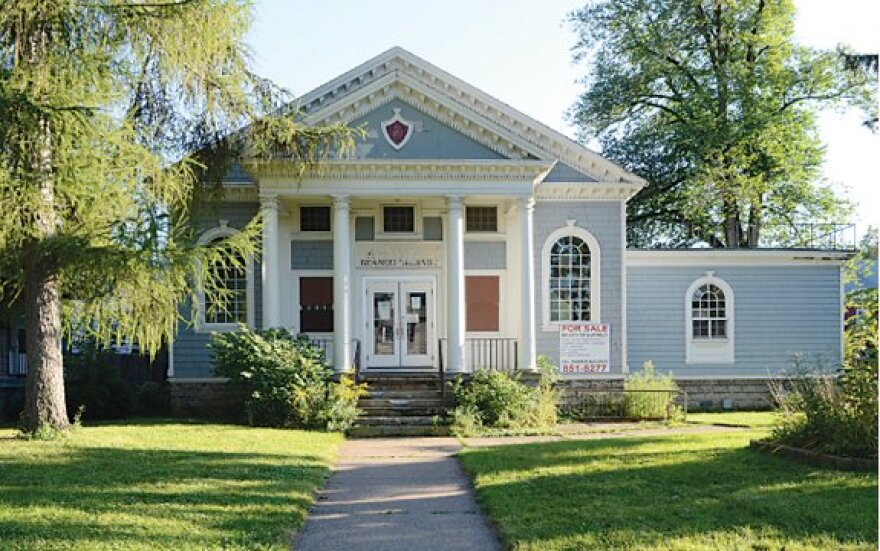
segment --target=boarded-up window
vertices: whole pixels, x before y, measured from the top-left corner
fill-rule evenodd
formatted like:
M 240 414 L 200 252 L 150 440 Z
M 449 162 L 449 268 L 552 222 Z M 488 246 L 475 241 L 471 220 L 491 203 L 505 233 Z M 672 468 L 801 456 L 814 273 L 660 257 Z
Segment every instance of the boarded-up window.
M 333 277 L 300 277 L 300 332 L 333 332 Z
M 466 330 L 476 332 L 499 332 L 499 276 L 480 276 L 465 276 L 466 311 Z

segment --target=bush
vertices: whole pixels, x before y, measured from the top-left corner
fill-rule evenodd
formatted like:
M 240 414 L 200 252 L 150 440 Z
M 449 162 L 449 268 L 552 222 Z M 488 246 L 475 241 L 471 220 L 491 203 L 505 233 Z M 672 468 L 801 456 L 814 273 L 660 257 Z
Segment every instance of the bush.
M 624 383 L 625 396 L 624 407 L 626 417 L 636 419 L 665 419 L 676 415 L 674 401 L 678 388 L 671 375 L 657 375 L 653 361 L 644 362 L 642 371 L 628 376 Z M 668 389 L 670 392 L 661 392 Z
M 83 411 L 83 417 L 88 420 L 111 419 L 122 419 L 134 416 L 158 416 L 167 415 L 169 411 L 169 397 L 167 388 L 163 383 L 152 381 L 133 381 L 126 377 L 115 353 L 88 340 L 76 342 L 77 354 L 65 355 L 64 362 L 65 393 L 68 412 Z
M 478 370 L 466 381 L 459 379 L 452 384 L 457 406 L 452 413 L 452 429 L 455 434 L 462 436 L 477 434 L 486 428 L 505 429 L 546 428 L 554 426 L 557 420 L 557 393 L 554 387 L 555 381 L 555 367 L 546 358 L 540 357 L 539 362 L 541 377 L 538 387 L 530 387 L 522 383 L 518 374 L 512 375 L 503 372 L 484 370 Z
M 773 385 L 773 393 L 782 414 L 772 433 L 772 438 L 781 443 L 835 455 L 875 459 L 878 455 L 876 390 L 877 380 L 876 365 L 873 369 L 873 386 L 869 388 L 864 379 L 870 379 L 869 369 L 849 369 L 835 376 L 829 374 L 819 365 L 811 370 L 803 369 L 802 360 L 795 359 L 795 374 L 780 384 Z
M 136 391 L 133 384 L 123 378 L 121 371 L 108 356 L 112 353 L 91 343 L 78 343 L 77 347 L 82 351 L 78 354 L 66 357 L 64 373 L 65 379 L 65 393 L 68 412 L 72 412 L 84 408 L 86 419 L 123 419 L 131 416 L 135 410 Z
M 782 443 L 836 455 L 876 459 L 878 455 L 878 365 L 877 342 L 877 289 L 854 292 L 849 298 L 849 310 L 855 313 L 847 321 L 844 365 L 836 375 L 830 375 L 818 361 L 812 370 L 806 369 L 802 358 L 794 358 L 794 375 L 782 383 L 773 386 L 774 396 L 783 414 L 771 437 Z
M 306 338 L 295 338 L 288 330 L 276 329 L 258 332 L 243 327 L 237 333 L 213 334 L 210 347 L 213 353 L 214 370 L 217 375 L 229 377 L 233 394 L 241 405 L 243 418 L 251 425 L 338 431 L 349 429 L 358 416 L 357 401 L 366 391 L 365 385 L 358 385 L 346 376 L 338 382 L 334 381 L 334 372 L 324 365 L 323 351 L 311 345 Z

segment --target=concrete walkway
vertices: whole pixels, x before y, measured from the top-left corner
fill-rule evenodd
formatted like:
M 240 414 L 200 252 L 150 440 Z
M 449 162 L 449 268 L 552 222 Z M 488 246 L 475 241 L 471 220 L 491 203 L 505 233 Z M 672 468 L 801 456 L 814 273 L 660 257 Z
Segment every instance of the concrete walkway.
M 395 551 L 469 550 L 490 551 L 502 549 L 493 530 L 476 503 L 471 486 L 454 455 L 461 445 L 453 438 L 395 438 L 388 439 L 348 440 L 341 447 L 341 455 L 332 475 L 318 498 L 303 527 L 292 543 L 295 551 L 347 551 L 372 550 Z

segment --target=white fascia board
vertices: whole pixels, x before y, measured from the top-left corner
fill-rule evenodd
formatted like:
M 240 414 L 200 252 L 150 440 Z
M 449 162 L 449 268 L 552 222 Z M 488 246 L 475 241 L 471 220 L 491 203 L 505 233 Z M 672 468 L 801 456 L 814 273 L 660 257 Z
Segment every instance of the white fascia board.
M 671 267 L 684 266 L 688 267 L 699 266 L 761 266 L 839 264 L 846 262 L 855 253 L 840 251 L 789 250 L 768 249 L 667 249 L 663 250 L 627 250 L 626 259 L 629 266 L 667 266 Z
M 416 178 L 395 178 L 384 180 L 354 181 L 350 179 L 308 179 L 298 183 L 292 183 L 288 180 L 267 180 L 262 182 L 262 191 L 276 194 L 281 197 L 324 196 L 339 194 L 361 197 L 405 196 L 416 197 L 457 195 L 466 196 L 495 196 L 499 195 L 521 197 L 531 196 L 533 184 L 527 181 L 515 182 L 508 180 L 472 180 L 468 179 L 454 180 L 437 179 L 431 180 Z

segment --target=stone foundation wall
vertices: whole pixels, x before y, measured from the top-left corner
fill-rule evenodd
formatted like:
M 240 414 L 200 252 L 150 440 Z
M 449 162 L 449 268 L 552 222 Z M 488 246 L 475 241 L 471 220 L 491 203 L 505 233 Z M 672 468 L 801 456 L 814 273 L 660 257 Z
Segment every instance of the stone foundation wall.
M 736 410 L 751 409 L 770 409 L 774 406 L 770 387 L 773 381 L 766 379 L 690 379 L 676 381 L 679 387 L 688 394 L 688 407 L 689 411 L 706 410 L 717 410 L 732 409 Z
M 687 393 L 689 411 L 708 410 L 718 410 L 771 409 L 773 404 L 770 388 L 771 381 L 764 379 L 703 379 L 697 380 L 683 379 L 675 381 L 679 388 Z M 561 397 L 561 408 L 572 409 L 583 403 L 589 396 L 599 393 L 618 393 L 624 389 L 624 379 L 596 379 L 574 380 L 559 379 L 558 386 Z
M 171 382 L 170 389 L 171 415 L 175 417 L 187 417 L 232 418 L 239 414 L 234 406 L 227 382 Z

